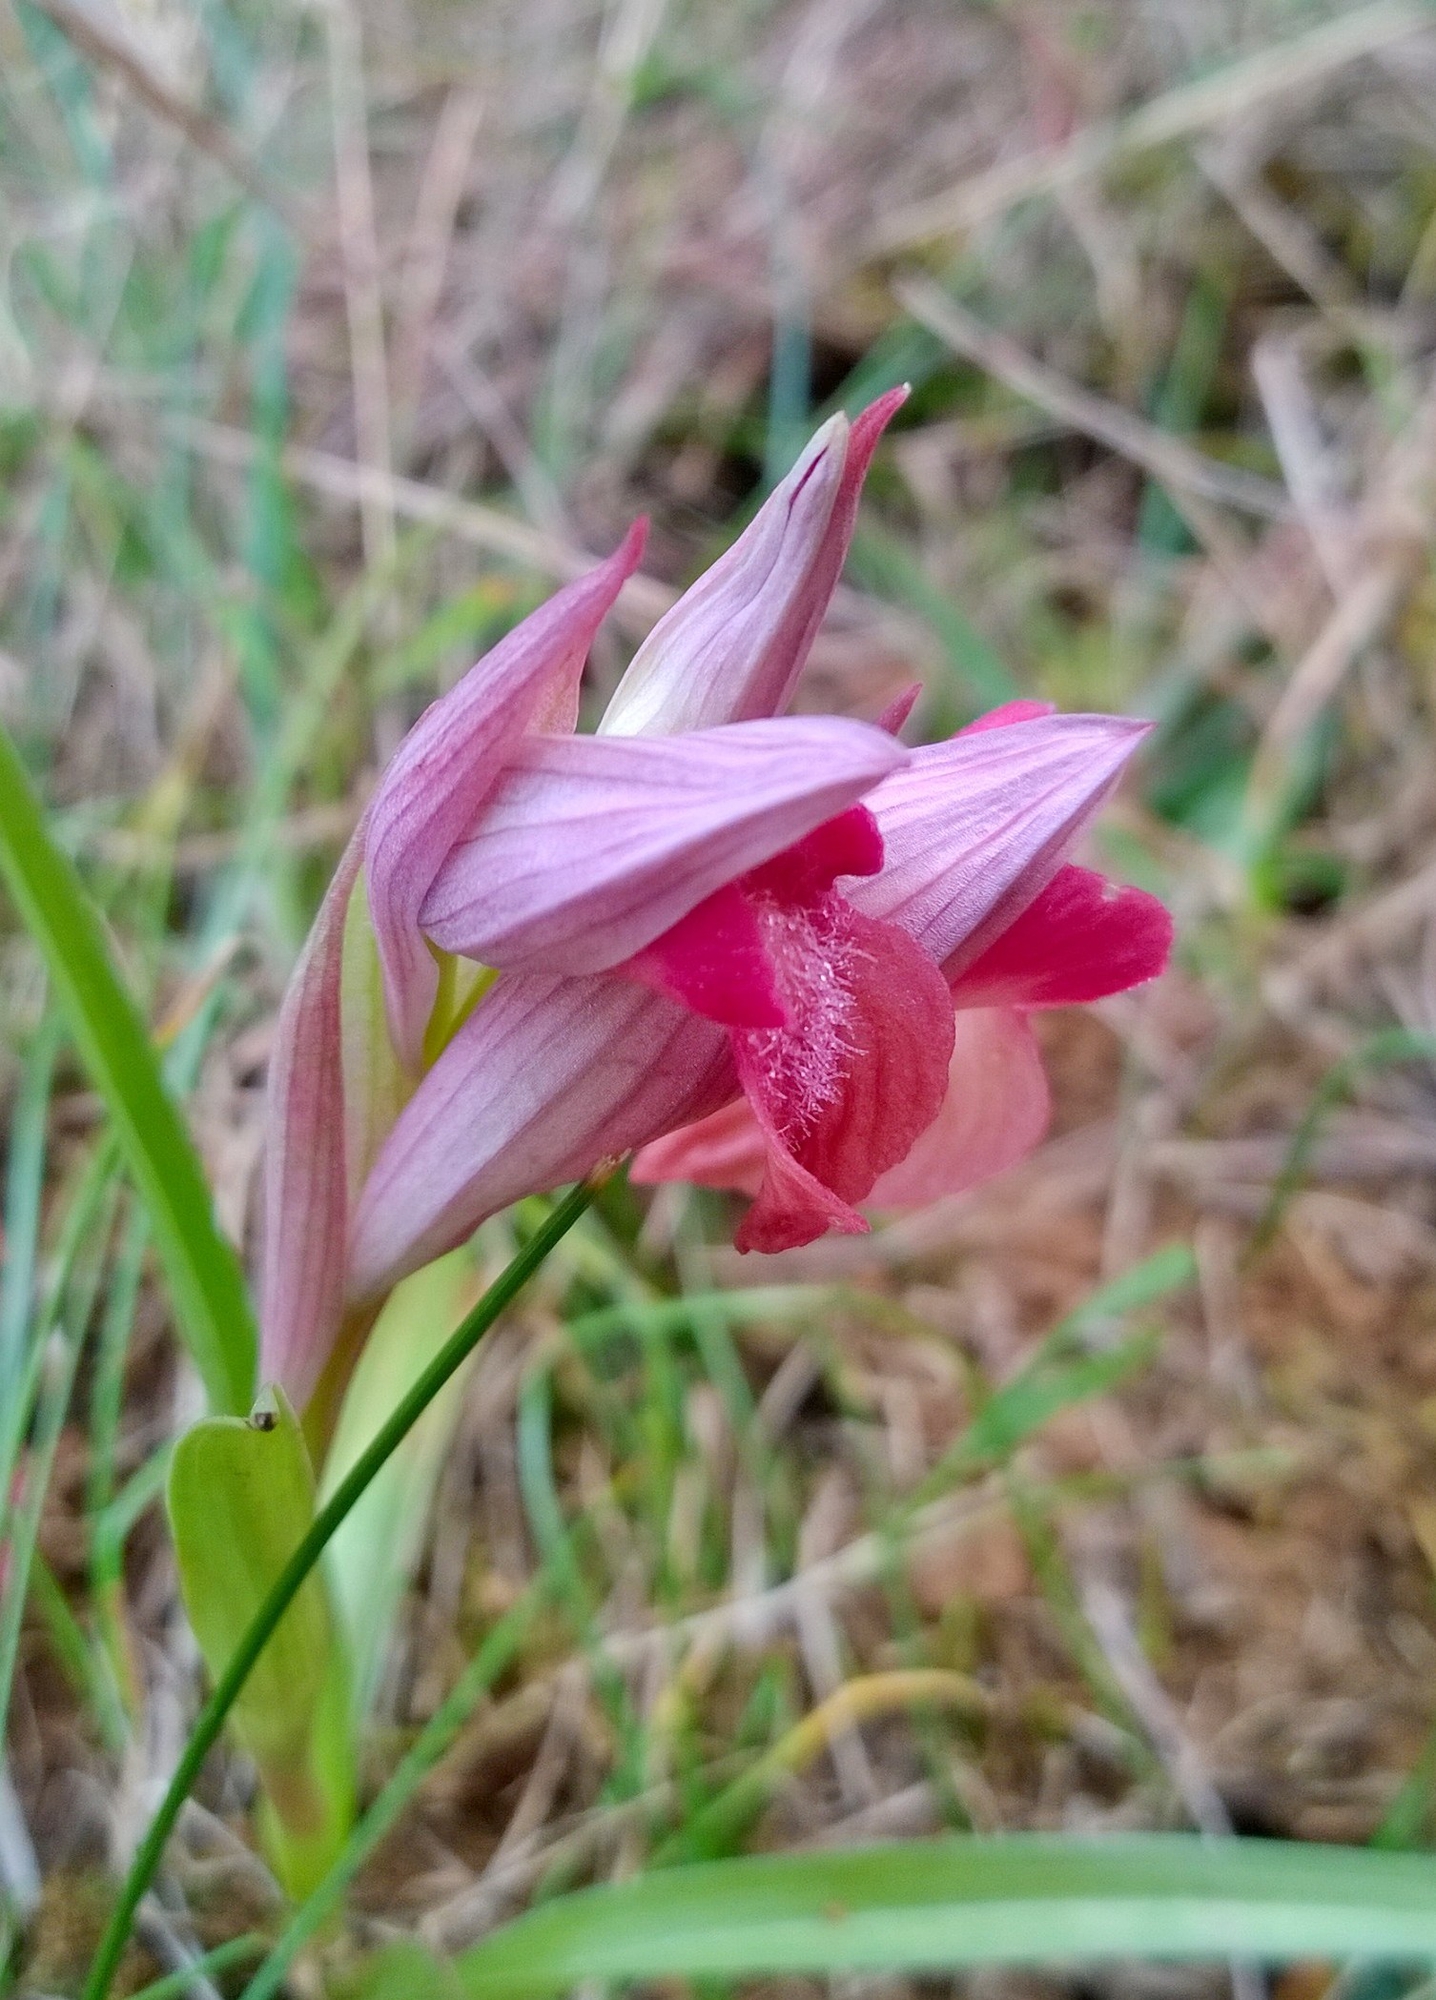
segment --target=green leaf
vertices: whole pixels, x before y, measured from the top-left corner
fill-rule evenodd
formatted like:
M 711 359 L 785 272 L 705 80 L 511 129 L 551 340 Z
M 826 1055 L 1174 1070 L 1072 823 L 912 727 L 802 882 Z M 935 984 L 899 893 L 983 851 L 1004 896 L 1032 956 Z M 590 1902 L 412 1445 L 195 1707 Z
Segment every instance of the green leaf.
M 1068 1342 L 1097 1326 L 1146 1307 L 1195 1280 L 1197 1267 L 1194 1253 L 1186 1244 L 1176 1243 L 1163 1246 L 1098 1289 L 1072 1311 L 1049 1335 L 1044 1345 L 1049 1351 L 1061 1342 Z
M 254 1392 L 257 1339 L 237 1255 L 216 1227 L 208 1187 L 183 1121 L 166 1091 L 149 1034 L 111 963 L 100 923 L 71 863 L 50 838 L 40 804 L 9 734 L 0 727 L 0 867 L 27 928 L 41 950 L 77 1049 L 110 1114 L 126 1162 L 150 1213 L 156 1248 L 175 1302 L 178 1324 L 215 1409 L 245 1412 Z
M 244 1993 L 243 2000 L 270 2000 L 285 1987 L 289 1967 L 308 1941 L 333 1923 L 347 1890 L 367 1860 L 405 1812 L 424 1781 L 458 1737 L 480 1699 L 512 1665 L 548 1592 L 539 1578 L 490 1629 L 452 1689 L 406 1751 L 349 1836 L 325 1879 L 296 1911 Z M 454 2000 L 463 2000 L 450 1974 L 443 1968 L 444 1991 Z
M 557 1201 L 386 1420 L 384 1426 L 302 1534 L 227 1660 L 226 1666 L 191 1729 L 164 1796 L 138 1846 L 105 1927 L 84 1984 L 83 2000 L 106 2000 L 142 1900 L 161 1863 L 167 1843 L 204 1762 L 280 1624 L 304 1590 L 335 1530 L 425 1409 L 593 1201 L 595 1183 L 584 1180 Z M 280 1407 L 276 1419 L 291 1435 L 285 1448 L 303 1460 L 302 1441 L 290 1414 Z M 325 1705 L 327 1722 L 343 1711 L 343 1687 Z M 181 1512 L 203 1507 L 203 1487 L 181 1503 Z M 330 1877 L 343 1875 L 337 1860 Z M 327 1740 L 338 1743 L 340 1731 Z
M 390 1944 L 360 1963 L 349 1979 L 341 1981 L 338 1990 L 339 2000 L 462 2000 L 462 1988 L 448 1967 L 415 1939 L 403 1939 Z
M 1153 1335 L 1139 1335 L 1106 1352 L 1059 1364 L 1046 1358 L 1041 1365 L 1034 1365 L 992 1395 L 951 1454 L 952 1461 L 970 1462 L 974 1467 L 1010 1458 L 1019 1446 L 1061 1412 L 1091 1398 L 1108 1393 L 1143 1368 L 1155 1353 L 1159 1342 Z M 945 1456 L 941 1466 L 943 1481 L 923 1481 L 922 1492 L 947 1482 L 954 1467 Z
M 556 1899 L 529 1912 L 454 1961 L 463 2000 L 527 2000 L 584 1983 L 672 1977 L 725 1979 L 866 1969 L 946 1969 L 964 1966 L 1126 1958 L 1169 1960 L 1436 1955 L 1436 1908 L 1429 1857 L 1253 1840 L 1208 1841 L 1196 1836 L 1064 1837 L 1018 1836 L 903 1843 L 863 1850 L 753 1857 L 674 1869 Z
M 168 1502 L 186 1608 L 212 1678 L 217 1681 L 315 1517 L 314 1480 L 301 1429 L 281 1392 L 275 1392 L 275 1407 L 248 1421 L 227 1417 L 209 1419 L 193 1427 L 176 1445 L 169 1475 Z M 278 1622 L 233 1707 L 233 1727 L 259 1769 L 267 1803 L 261 1831 L 282 1882 L 295 1895 L 306 1895 L 331 1864 L 352 1823 L 354 1803 L 353 1759 L 348 1732 L 348 1670 L 322 1571 L 314 1570 Z

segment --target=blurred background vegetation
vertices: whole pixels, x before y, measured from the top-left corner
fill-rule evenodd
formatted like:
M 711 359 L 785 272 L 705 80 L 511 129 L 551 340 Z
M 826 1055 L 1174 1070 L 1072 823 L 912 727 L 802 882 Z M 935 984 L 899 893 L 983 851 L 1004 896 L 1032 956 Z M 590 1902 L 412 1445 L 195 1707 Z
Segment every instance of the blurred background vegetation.
M 779 1259 L 735 1259 L 718 1198 L 611 1192 L 484 1351 L 466 1387 L 377 1696 L 372 1792 L 535 1576 L 548 1595 L 469 1694 L 363 1869 L 325 1966 L 401 1928 L 454 1950 L 536 1895 L 662 1860 L 958 1829 L 1181 1826 L 1416 1846 L 1429 1838 L 1436 1771 L 1436 1193 L 1436 685 L 1436 25 L 1417 0 L 991 0 L 0 0 L 0 701 L 161 1041 L 234 1238 L 250 1238 L 268 1039 L 287 969 L 376 770 L 421 708 L 542 595 L 651 513 L 650 554 L 590 668 L 595 704 L 665 603 L 734 535 L 820 415 L 910 380 L 799 703 L 869 716 L 916 674 L 928 736 L 1016 693 L 1152 715 L 1159 729 L 1094 853 L 1174 906 L 1179 962 L 1157 988 L 1042 1023 L 1059 1101 L 1055 1137 L 1018 1175 L 961 1203 Z M 196 1408 L 134 1204 L 23 931 L 0 916 L 0 1085 L 6 1109 L 0 1407 L 10 1491 L 0 1635 L 0 1836 L 9 1974 L 36 1991 L 71 1991 L 103 1913 L 107 1859 L 127 1851 L 175 1757 L 198 1684 L 157 1504 L 170 1440 Z M 132 1983 L 275 1917 L 272 1886 L 244 1840 L 245 1771 L 215 1767 L 126 1971 Z M 496 1269 L 523 1218 L 487 1226 L 475 1255 Z M 1286 1975 L 1283 2000 L 1326 1990 L 1329 1967 Z M 1218 1975 L 1170 1972 L 1159 1991 L 1208 1992 Z M 1002 1994 L 1076 1990 L 1025 1975 Z

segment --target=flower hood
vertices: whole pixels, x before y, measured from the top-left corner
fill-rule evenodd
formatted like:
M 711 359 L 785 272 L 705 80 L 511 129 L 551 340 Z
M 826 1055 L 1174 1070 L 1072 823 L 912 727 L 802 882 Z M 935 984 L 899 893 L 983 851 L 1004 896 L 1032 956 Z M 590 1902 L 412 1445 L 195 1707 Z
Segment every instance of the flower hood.
M 783 714 L 842 567 L 870 455 L 903 394 L 893 391 L 854 420 L 832 419 L 731 549 L 674 605 L 636 654 L 594 736 L 574 735 L 579 680 L 595 631 L 642 552 L 641 527 L 603 565 L 541 606 L 419 719 L 394 756 L 336 874 L 282 1008 L 272 1072 L 262 1322 L 264 1367 L 302 1405 L 351 1330 L 401 1278 L 455 1245 L 489 1213 L 637 1150 L 636 1178 L 704 1180 L 749 1194 L 738 1246 L 768 1250 L 867 1225 L 861 1207 L 929 1199 L 1008 1165 L 1046 1129 L 1047 1090 L 1026 1019 L 1029 1009 L 1117 990 L 1159 971 L 1170 942 L 1166 912 L 1138 890 L 1116 891 L 1067 859 L 1147 729 L 1142 722 L 1015 704 L 941 744 L 908 750 L 887 725 Z

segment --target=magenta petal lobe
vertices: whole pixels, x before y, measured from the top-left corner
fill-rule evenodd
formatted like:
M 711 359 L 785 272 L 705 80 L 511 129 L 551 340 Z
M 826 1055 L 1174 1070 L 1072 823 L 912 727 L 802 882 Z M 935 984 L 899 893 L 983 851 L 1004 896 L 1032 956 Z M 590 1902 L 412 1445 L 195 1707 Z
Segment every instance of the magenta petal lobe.
M 1173 931 L 1170 913 L 1157 898 L 1135 887 L 1116 885 L 1087 869 L 1067 863 L 1027 907 L 953 982 L 954 1001 L 959 1008 L 1003 1006 L 1029 1009 L 1080 1004 L 1142 984 L 1161 973 L 1170 955 Z

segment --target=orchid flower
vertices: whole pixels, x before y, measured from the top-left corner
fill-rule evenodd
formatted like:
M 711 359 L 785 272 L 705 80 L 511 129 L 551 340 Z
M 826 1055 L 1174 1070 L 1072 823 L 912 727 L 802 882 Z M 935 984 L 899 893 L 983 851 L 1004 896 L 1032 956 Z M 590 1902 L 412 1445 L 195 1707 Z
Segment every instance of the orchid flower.
M 461 1242 L 489 1214 L 636 1151 L 636 1176 L 734 1186 L 753 1198 L 735 1237 L 739 1248 L 769 1251 L 868 1226 L 862 1209 L 924 1201 L 1000 1171 L 1037 1144 L 1047 1120 L 1047 1087 L 1026 1012 L 1135 985 L 1162 968 L 1171 932 L 1162 905 L 1066 861 L 1147 729 L 1142 722 L 1014 704 L 940 744 L 910 751 L 895 736 L 906 706 L 873 724 L 784 713 L 842 567 L 869 459 L 904 391 L 826 425 L 737 542 L 662 619 L 636 654 L 594 736 L 574 735 L 579 680 L 594 633 L 641 553 L 641 532 L 524 622 L 424 714 L 397 751 L 341 864 L 282 1009 L 272 1070 L 262 1364 L 299 1406 L 395 1283 Z

